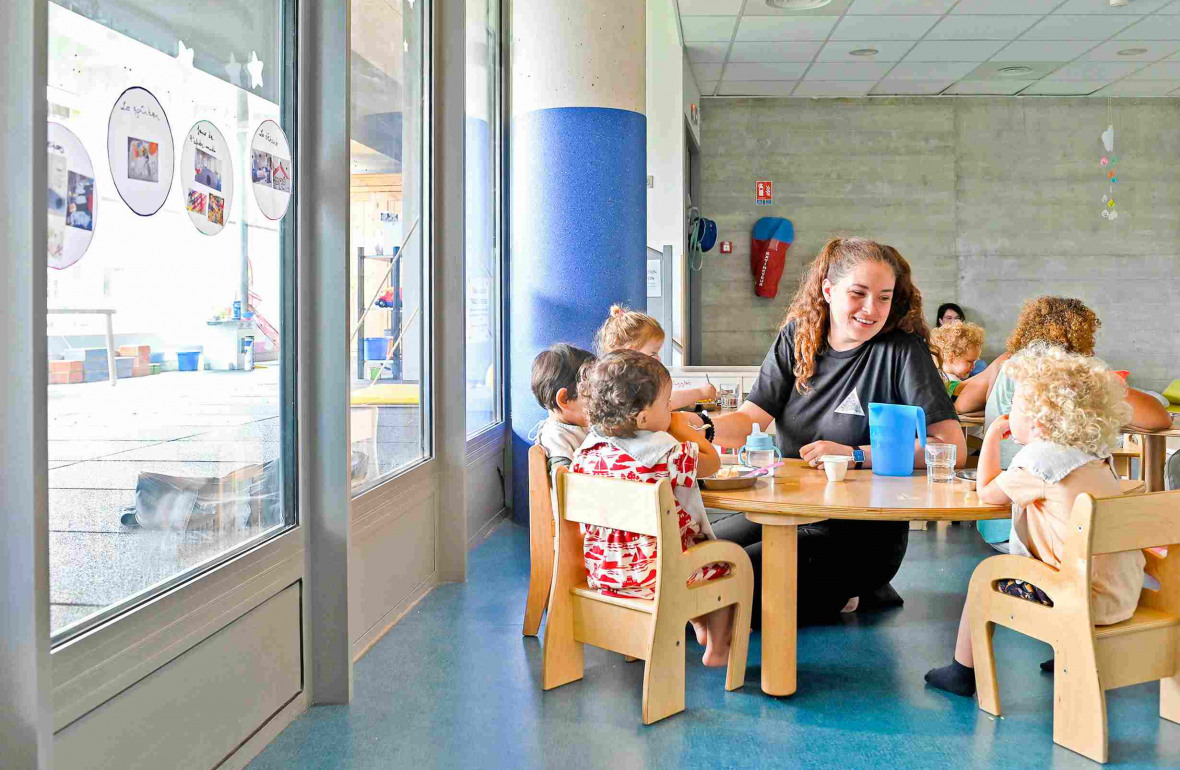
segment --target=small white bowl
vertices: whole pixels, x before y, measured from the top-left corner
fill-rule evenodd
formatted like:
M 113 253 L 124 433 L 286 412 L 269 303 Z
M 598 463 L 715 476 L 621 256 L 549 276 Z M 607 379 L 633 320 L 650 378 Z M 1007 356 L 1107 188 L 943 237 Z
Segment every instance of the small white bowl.
M 820 461 L 822 462 L 829 481 L 844 481 L 848 469 L 848 466 L 852 459 L 850 456 L 838 455 L 827 455 L 821 456 Z

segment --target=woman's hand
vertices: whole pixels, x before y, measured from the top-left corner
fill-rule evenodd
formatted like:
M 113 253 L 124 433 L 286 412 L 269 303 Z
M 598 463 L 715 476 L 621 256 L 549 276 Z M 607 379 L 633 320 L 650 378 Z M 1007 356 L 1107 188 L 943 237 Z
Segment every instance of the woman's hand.
M 853 447 L 823 440 L 804 445 L 800 450 L 800 457 L 814 467 L 820 467 L 819 458 L 825 455 L 834 455 L 853 456 Z

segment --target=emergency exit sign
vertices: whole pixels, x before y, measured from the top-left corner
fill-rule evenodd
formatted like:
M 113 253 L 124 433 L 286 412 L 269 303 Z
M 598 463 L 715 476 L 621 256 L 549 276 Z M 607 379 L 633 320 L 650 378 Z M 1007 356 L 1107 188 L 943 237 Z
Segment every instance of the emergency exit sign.
M 766 206 L 773 205 L 773 182 L 761 180 L 756 182 L 756 205 Z

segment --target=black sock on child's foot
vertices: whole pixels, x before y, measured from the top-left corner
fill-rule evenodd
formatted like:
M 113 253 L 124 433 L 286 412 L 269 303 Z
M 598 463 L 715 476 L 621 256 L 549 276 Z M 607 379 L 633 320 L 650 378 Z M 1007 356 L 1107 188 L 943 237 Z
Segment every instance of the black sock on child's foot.
M 963 696 L 973 696 L 976 690 L 974 669 L 953 661 L 950 665 L 928 671 L 925 676 L 925 681 L 936 688 Z
M 1049 673 L 1054 673 L 1054 658 L 1049 658 L 1051 659 L 1045 661 L 1040 664 L 1041 671 Z

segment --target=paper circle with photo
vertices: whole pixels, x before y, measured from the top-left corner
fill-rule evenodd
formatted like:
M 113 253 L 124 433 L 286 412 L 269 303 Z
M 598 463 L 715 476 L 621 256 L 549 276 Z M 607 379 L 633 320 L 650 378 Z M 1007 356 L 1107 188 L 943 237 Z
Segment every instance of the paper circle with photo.
M 209 121 L 200 120 L 190 128 L 182 148 L 180 179 L 182 183 L 183 203 L 190 219 L 199 232 L 208 235 L 216 235 L 224 229 L 229 213 L 234 191 L 234 179 L 229 146 L 221 131 Z
M 252 186 L 259 209 L 269 220 L 280 220 L 286 213 L 291 199 L 293 183 L 293 167 L 289 144 L 283 131 L 272 119 L 261 123 L 254 133 L 249 160 Z
M 96 221 L 96 195 L 94 170 L 91 159 L 80 139 L 66 127 L 51 121 L 47 127 L 48 175 L 48 221 L 47 238 L 48 248 L 47 263 L 50 268 L 63 269 L 75 264 L 86 252 L 92 240 Z
M 154 95 L 142 87 L 130 87 L 116 99 L 108 124 L 108 158 L 115 187 L 130 209 L 141 216 L 151 216 L 161 208 L 166 200 L 172 183 L 174 168 L 174 142 L 164 109 Z

